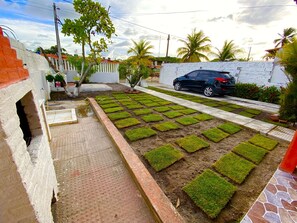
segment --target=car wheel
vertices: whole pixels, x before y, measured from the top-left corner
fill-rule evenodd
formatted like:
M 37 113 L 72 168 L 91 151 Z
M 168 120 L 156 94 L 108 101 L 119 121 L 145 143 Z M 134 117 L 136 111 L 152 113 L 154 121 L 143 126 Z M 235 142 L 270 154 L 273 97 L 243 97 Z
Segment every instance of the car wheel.
M 205 96 L 210 97 L 214 95 L 214 90 L 212 86 L 209 86 L 205 87 L 203 92 Z
M 180 91 L 181 89 L 181 84 L 182 83 L 178 82 L 174 84 L 174 88 L 176 91 Z

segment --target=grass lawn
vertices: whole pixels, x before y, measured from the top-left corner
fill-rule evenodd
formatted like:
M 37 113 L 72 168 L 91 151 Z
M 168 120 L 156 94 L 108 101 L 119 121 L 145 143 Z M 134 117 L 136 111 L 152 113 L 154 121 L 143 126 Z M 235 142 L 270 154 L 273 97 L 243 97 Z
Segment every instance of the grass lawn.
M 121 112 L 108 114 L 109 119 L 112 120 L 116 120 L 126 118 L 131 117 L 131 114 L 125 111 L 123 112 Z
M 242 106 L 234 104 L 230 104 L 232 105 L 230 105 L 228 106 L 235 109 L 244 108 Z
M 199 114 L 195 116 L 194 117 L 194 118 L 199 120 L 200 121 L 205 121 L 213 119 L 213 116 L 206 114 L 205 114 L 201 113 L 203 114 Z
M 115 122 L 116 127 L 119 128 L 123 128 L 132 126 L 140 124 L 140 121 L 138 119 L 134 118 L 125 118 L 127 119 L 122 119 L 118 121 Z
M 154 128 L 162 132 L 168 131 L 171 130 L 179 129 L 180 127 L 179 125 L 173 122 L 164 122 L 162 123 L 153 125 L 153 129 Z
M 146 138 L 153 136 L 157 134 L 157 132 L 152 129 L 148 127 L 142 127 L 140 128 L 139 128 L 128 130 L 125 133 L 126 137 L 131 141 L 135 141 Z
M 148 103 L 144 105 L 148 107 L 153 107 L 160 106 L 160 104 L 156 102 L 151 102 L 153 103 Z
M 226 106 L 221 106 L 223 107 L 219 107 L 217 108 L 225 111 L 230 112 L 236 109 Z
M 238 113 L 240 115 L 251 118 L 255 117 L 257 115 L 244 111 L 242 111 Z
M 117 107 L 120 105 L 116 103 L 109 103 L 107 104 L 101 104 L 100 106 L 103 108 L 108 108 Z
M 125 106 L 129 109 L 136 109 L 143 108 L 143 106 L 139 104 L 135 103 L 133 104 L 129 104 Z
M 113 108 L 108 108 L 104 109 L 104 112 L 107 113 L 111 113 L 124 110 L 124 108 L 120 107 L 111 107 Z
M 168 106 L 173 110 L 181 110 L 186 108 L 184 106 L 176 105 L 171 105 L 173 106 Z
M 161 116 L 162 115 L 157 114 L 150 114 L 140 117 L 146 122 L 152 122 L 161 121 L 165 119 Z
M 250 139 L 249 138 L 249 142 L 257 146 L 259 146 L 263 148 L 268 150 L 272 150 L 276 147 L 278 143 L 277 141 L 261 135 L 259 134 L 256 135 Z
M 254 164 L 249 161 L 231 152 L 224 156 L 214 164 L 215 169 L 220 173 L 226 176 L 231 179 L 237 183 L 241 184 L 245 179 L 250 172 L 255 166 L 255 164 Z
M 260 114 L 262 111 L 255 109 L 245 109 L 246 112 L 256 115 Z
M 230 200 L 237 189 L 237 188 L 214 172 L 208 169 L 203 172 L 203 173 L 199 175 L 192 181 L 186 185 L 183 189 L 198 207 L 200 207 L 209 217 L 214 218 L 218 216 L 221 211 Z
M 229 134 L 217 128 L 212 128 L 207 130 L 201 133 L 210 140 L 214 142 L 218 142 L 229 136 Z
M 204 105 L 212 107 L 216 107 L 220 106 L 218 103 L 214 102 L 207 102 L 203 103 Z
M 170 111 L 163 113 L 166 117 L 171 118 L 175 118 L 183 115 L 183 113 L 176 111 Z
M 183 125 L 190 125 L 195 124 L 199 122 L 198 120 L 192 117 L 180 117 L 182 118 L 177 118 L 176 121 L 177 122 Z
M 176 142 L 180 147 L 184 149 L 188 152 L 190 153 L 194 152 L 203 148 L 205 148 L 209 147 L 209 144 L 202 139 L 194 135 L 190 135 L 183 138 L 178 139 Z
M 235 147 L 234 147 L 232 151 L 241 156 L 257 164 L 258 164 L 261 162 L 268 151 L 262 148 L 249 143 L 243 142 L 241 143 Z
M 97 102 L 100 106 L 103 105 L 113 103 L 115 103 L 115 101 L 110 99 L 99 99 L 101 100 L 96 100 Z
M 196 113 L 197 111 L 193 109 L 187 108 L 189 109 L 183 109 L 178 111 L 186 115 Z
M 184 154 L 178 150 L 173 147 L 172 145 L 168 144 L 169 145 L 165 145 L 152 150 L 145 153 L 144 156 L 155 170 L 156 171 L 160 171 L 168 167 L 176 162 L 182 158 L 183 158 Z
M 133 113 L 136 115 L 143 115 L 152 113 L 152 110 L 150 109 L 141 109 L 137 110 L 133 110 Z
M 165 106 L 160 106 L 162 107 L 157 107 L 153 108 L 155 111 L 160 112 L 165 112 L 171 110 L 169 107 Z
M 230 134 L 234 134 L 240 131 L 241 130 L 243 129 L 238 125 L 228 122 L 223 124 L 219 126 L 218 127 L 218 128 Z
M 161 105 L 168 105 L 172 103 L 173 102 L 167 101 L 160 101 L 162 102 L 157 102 Z

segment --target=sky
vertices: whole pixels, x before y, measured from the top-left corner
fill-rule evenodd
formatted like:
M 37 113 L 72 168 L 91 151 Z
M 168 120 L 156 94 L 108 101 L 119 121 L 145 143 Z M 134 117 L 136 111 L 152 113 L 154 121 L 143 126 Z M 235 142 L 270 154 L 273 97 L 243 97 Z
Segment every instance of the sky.
M 221 49 L 225 41 L 233 40 L 236 45 L 243 50 L 241 58 L 247 58 L 249 53 L 253 61 L 260 61 L 265 54 L 265 50 L 274 48 L 274 41 L 284 29 L 290 27 L 297 28 L 297 4 L 292 0 L 182 0 L 100 0 L 101 5 L 109 9 L 110 16 L 116 30 L 116 36 L 113 36 L 108 52 L 103 53 L 103 56 L 113 59 L 124 59 L 128 57 L 127 51 L 132 45 L 132 40 L 137 42 L 142 39 L 149 41 L 153 46 L 152 52 L 154 56 L 166 56 L 168 33 L 170 37 L 168 55 L 172 57 L 177 57 L 177 49 L 184 44 L 179 40 L 186 40 L 187 36 L 192 33 L 195 28 L 197 32 L 202 30 L 206 36 L 210 38 L 213 51 Z M 56 44 L 53 14 L 53 1 L 59 8 L 58 15 L 62 23 L 67 18 L 73 19 L 79 17 L 73 8 L 72 0 L 0 0 L 0 25 L 12 29 L 17 39 L 24 44 L 28 50 L 34 50 L 38 47 L 48 48 Z M 61 46 L 71 54 L 81 54 L 81 46 L 73 43 L 71 36 L 65 36 L 60 31 Z M 12 32 L 6 31 L 9 36 L 13 38 Z M 58 29 L 61 30 L 61 24 Z

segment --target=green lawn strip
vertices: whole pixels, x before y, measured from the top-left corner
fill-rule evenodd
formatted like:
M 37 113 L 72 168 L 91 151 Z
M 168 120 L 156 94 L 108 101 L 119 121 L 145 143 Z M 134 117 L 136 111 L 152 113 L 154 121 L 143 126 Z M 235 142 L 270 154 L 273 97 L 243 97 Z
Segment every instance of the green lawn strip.
M 140 109 L 136 110 L 133 110 L 133 113 L 136 115 L 143 115 L 152 113 L 152 110 L 150 109 Z
M 164 122 L 162 123 L 153 125 L 152 127 L 155 129 L 159 130 L 159 131 L 163 132 L 171 130 L 179 129 L 180 127 L 179 125 L 174 122 Z
M 228 106 L 235 109 L 244 108 L 242 106 L 234 104 L 230 104 L 232 105 L 230 105 Z
M 204 105 L 212 107 L 216 107 L 220 106 L 218 103 L 214 102 L 207 102 L 203 103 Z
M 183 189 L 198 207 L 202 209 L 210 218 L 214 218 L 218 216 L 218 215 L 232 197 L 235 192 L 236 192 L 237 188 L 222 177 L 217 174 L 209 169 L 206 169 L 203 173 L 199 175 L 192 181 L 186 185 Z
M 176 140 L 176 142 L 179 146 L 187 151 L 187 152 L 192 153 L 198 150 L 209 147 L 209 144 L 202 139 L 194 135 L 190 135 L 180 139 Z
M 190 125 L 195 124 L 199 122 L 198 120 L 192 117 L 183 117 L 176 119 L 176 123 L 177 122 L 183 125 Z
M 230 102 L 220 101 L 215 102 L 220 105 L 228 106 L 232 104 L 228 103 Z
M 229 136 L 229 134 L 217 128 L 212 128 L 207 130 L 201 133 L 210 140 L 214 142 L 218 142 Z
M 150 164 L 157 172 L 162 170 L 168 167 L 173 164 L 179 160 L 184 157 L 184 154 L 178 150 L 173 147 L 172 145 L 168 144 L 154 149 L 145 153 L 144 156 L 148 161 Z
M 278 143 L 277 141 L 261 135 L 259 134 L 256 135 L 250 139 L 248 141 L 253 144 L 257 146 L 259 146 L 263 148 L 268 150 L 272 150 L 276 147 Z
M 163 113 L 166 117 L 171 118 L 175 118 L 183 115 L 183 113 L 176 111 L 170 111 Z
M 127 100 L 123 101 L 119 101 L 122 105 L 126 105 L 135 104 L 135 101 L 131 100 L 127 101 L 129 100 L 125 101 Z
M 140 128 L 139 128 L 128 130 L 125 133 L 126 137 L 131 141 L 135 141 L 146 138 L 153 136 L 157 134 L 157 132 L 150 128 L 146 127 L 142 127 Z
M 155 111 L 160 112 L 165 112 L 171 110 L 168 106 L 160 106 L 162 107 L 157 107 L 153 108 Z
M 127 112 L 117 112 L 119 113 L 114 113 L 108 114 L 109 119 L 112 120 L 116 120 L 126 118 L 131 117 L 131 114 Z
M 111 107 L 113 108 L 108 108 L 104 109 L 104 112 L 107 113 L 111 113 L 124 110 L 122 107 Z
M 101 104 L 99 105 L 103 108 L 108 108 L 117 107 L 120 105 L 116 103 L 109 103 L 107 104 Z
M 173 102 L 167 101 L 160 101 L 162 102 L 157 102 L 161 105 L 168 105 L 172 103 Z
M 193 109 L 187 108 L 189 109 L 183 109 L 178 111 L 180 112 L 187 115 L 188 114 L 198 113 L 197 112 L 197 111 Z
M 138 101 L 138 102 L 144 105 L 151 103 L 155 103 L 153 101 L 149 100 L 142 100 L 144 99 Z
M 111 98 L 113 97 L 107 96 L 101 95 L 103 96 L 96 96 L 95 99 L 97 102 L 108 101 L 114 100 Z
M 231 152 L 225 155 L 220 159 L 216 162 L 213 165 L 218 172 L 226 176 L 237 183 L 241 184 L 243 182 L 250 172 L 256 165 L 249 161 Z
M 186 108 L 184 106 L 176 105 L 171 105 L 173 106 L 168 106 L 173 110 L 181 110 Z
M 156 114 L 155 114 L 150 114 L 140 117 L 146 122 L 152 122 L 161 121 L 165 119 L 160 115 Z
M 219 107 L 217 108 L 228 112 L 234 111 L 236 109 L 226 106 L 221 106 L 223 107 Z
M 223 124 L 219 126 L 218 127 L 218 128 L 230 134 L 234 134 L 240 131 L 241 130 L 243 129 L 238 125 L 228 122 Z
M 134 118 L 125 118 L 127 119 L 122 119 L 118 121 L 115 122 L 116 127 L 119 128 L 124 128 L 140 124 L 141 123 L 138 119 Z
M 156 102 L 153 102 L 145 104 L 145 106 L 149 107 L 153 107 L 160 106 L 160 104 Z
M 257 164 L 258 164 L 261 162 L 268 151 L 262 148 L 249 143 L 243 142 L 241 143 L 235 147 L 234 147 L 232 151 L 241 156 Z
M 262 111 L 255 109 L 245 109 L 246 112 L 256 115 L 260 114 Z
M 256 115 L 250 113 L 245 111 L 242 111 L 238 113 L 240 115 L 251 118 L 255 117 Z
M 143 106 L 139 104 L 130 104 L 125 106 L 129 109 L 136 109 L 143 108 Z
M 264 121 L 269 123 L 283 127 L 287 128 L 290 126 L 286 123 L 282 123 L 273 121 L 269 119 L 265 119 Z
M 199 114 L 195 116 L 193 116 L 194 118 L 199 120 L 200 121 L 205 121 L 213 119 L 213 116 L 207 114 L 201 113 L 203 114 Z

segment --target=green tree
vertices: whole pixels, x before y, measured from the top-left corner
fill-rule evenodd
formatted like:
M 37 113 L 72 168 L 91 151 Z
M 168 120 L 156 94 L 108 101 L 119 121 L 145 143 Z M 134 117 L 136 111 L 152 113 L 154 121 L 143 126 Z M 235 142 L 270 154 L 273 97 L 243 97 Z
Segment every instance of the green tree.
M 74 0 L 73 5 L 76 12 L 80 14 L 79 18 L 71 20 L 72 19 L 65 19 L 64 24 L 62 28 L 62 32 L 67 36 L 72 36 L 75 43 L 81 44 L 82 48 L 83 62 L 84 64 L 86 60 L 85 51 L 86 44 L 90 49 L 90 53 L 89 58 L 91 62 L 81 75 L 81 80 L 77 83 L 77 87 L 80 87 L 92 66 L 99 63 L 100 59 L 100 53 L 107 50 L 107 44 L 110 43 L 111 36 L 115 33 L 115 29 L 107 11 L 99 2 L 95 2 L 91 0 Z M 97 39 L 94 38 L 97 37 Z
M 152 52 L 149 51 L 152 49 L 153 49 L 153 47 L 150 43 L 149 41 L 141 40 L 138 42 L 134 42 L 136 41 L 132 40 L 133 44 L 133 48 L 132 46 L 128 51 L 128 54 L 132 53 L 133 55 L 128 58 L 142 64 L 150 65 L 151 61 L 149 60 L 152 59 Z
M 53 54 L 58 55 L 58 49 L 57 45 L 54 45 L 47 49 L 43 49 L 43 52 L 47 54 Z M 38 47 L 34 52 L 38 53 L 42 53 L 42 51 L 41 47 Z M 67 53 L 66 49 L 62 48 L 62 50 L 61 48 L 62 54 L 67 54 Z
M 294 38 L 294 37 L 296 34 L 296 29 L 291 27 L 289 28 L 284 29 L 282 34 L 279 33 L 280 38 L 274 40 L 275 48 L 279 47 L 283 47 L 284 45 L 292 42 Z
M 217 48 L 216 47 L 217 53 L 212 53 L 215 57 L 216 58 L 211 61 L 232 61 L 236 60 L 236 54 L 243 52 L 243 50 L 238 48 L 233 42 L 233 40 L 229 41 L 229 42 L 226 40 L 221 50 Z
M 207 53 L 210 52 L 210 44 L 207 43 L 212 41 L 204 34 L 202 30 L 198 32 L 197 33 L 195 28 L 192 33 L 187 36 L 187 40 L 178 40 L 185 44 L 185 46 L 177 49 L 178 56 L 181 56 L 183 61 L 186 62 L 201 62 L 203 59 L 208 61 L 209 60 L 207 56 L 203 53 Z

